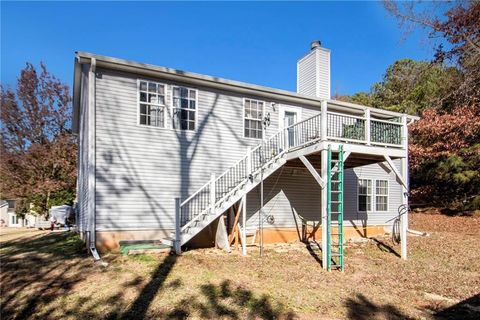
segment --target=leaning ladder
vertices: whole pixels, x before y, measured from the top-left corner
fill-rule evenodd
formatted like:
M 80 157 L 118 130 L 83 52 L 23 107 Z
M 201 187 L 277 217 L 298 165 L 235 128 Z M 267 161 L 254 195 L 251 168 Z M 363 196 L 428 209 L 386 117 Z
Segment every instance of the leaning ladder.
M 330 145 L 328 148 L 327 173 L 327 257 L 327 270 L 330 271 L 334 268 L 344 271 L 343 223 L 343 200 L 344 174 L 343 151 L 343 147 L 341 144 L 339 147 L 337 160 L 333 159 L 333 153 Z M 331 216 L 336 214 L 336 224 L 332 223 L 335 219 Z

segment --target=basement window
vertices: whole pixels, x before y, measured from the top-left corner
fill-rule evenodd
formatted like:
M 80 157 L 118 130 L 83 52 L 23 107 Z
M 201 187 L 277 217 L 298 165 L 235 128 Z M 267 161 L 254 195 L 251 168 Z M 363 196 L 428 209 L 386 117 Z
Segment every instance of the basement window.
M 184 87 L 173 86 L 173 91 L 172 97 L 173 105 L 173 129 L 188 130 L 194 131 L 195 129 L 196 118 L 197 100 L 197 90 Z
M 250 99 L 244 99 L 244 137 L 249 138 L 263 139 L 262 125 L 262 121 L 264 110 L 264 102 Z
M 376 180 L 375 183 L 376 183 L 375 196 L 375 203 L 376 211 L 388 211 L 388 180 Z
M 368 179 L 358 179 L 358 193 L 357 191 L 358 199 L 358 211 L 360 212 L 364 212 L 371 211 L 372 207 L 372 180 Z
M 164 84 L 148 81 L 140 80 L 138 83 L 139 117 L 139 124 L 145 125 L 165 128 L 165 122 L 166 104 L 165 106 L 166 87 Z

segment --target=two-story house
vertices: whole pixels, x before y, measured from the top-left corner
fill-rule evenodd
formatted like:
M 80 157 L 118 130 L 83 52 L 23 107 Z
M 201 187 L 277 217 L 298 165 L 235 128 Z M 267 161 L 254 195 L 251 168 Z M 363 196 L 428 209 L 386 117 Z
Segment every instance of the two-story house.
M 297 62 L 297 93 L 83 52 L 76 53 L 74 72 L 74 105 L 73 131 L 78 134 L 79 147 L 78 170 L 78 227 L 93 252 L 98 248 L 115 249 L 121 240 L 161 240 L 180 251 L 182 247 L 212 236 L 210 226 L 234 206 L 241 216 L 238 220 L 244 248 L 247 236 L 253 236 L 252 241 L 273 242 L 312 239 L 322 239 L 323 259 L 328 262 L 335 255 L 334 238 L 338 236 L 343 256 L 343 243 L 348 237 L 381 234 L 390 231 L 396 219 L 401 218 L 402 256 L 406 259 L 406 242 L 407 214 L 399 215 L 399 208 L 408 203 L 408 125 L 416 117 L 334 100 L 330 96 L 330 51 L 314 41 L 309 52 Z

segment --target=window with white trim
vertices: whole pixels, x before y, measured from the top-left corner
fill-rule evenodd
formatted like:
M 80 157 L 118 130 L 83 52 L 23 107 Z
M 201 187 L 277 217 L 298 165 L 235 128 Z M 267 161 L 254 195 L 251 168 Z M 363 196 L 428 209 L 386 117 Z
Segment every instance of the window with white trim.
M 197 90 L 183 87 L 174 86 L 172 94 L 173 108 L 173 129 L 190 130 L 195 130 L 196 115 L 197 101 Z
M 244 137 L 249 138 L 263 139 L 262 124 L 263 115 L 264 107 L 264 102 L 251 99 L 244 99 Z
M 361 212 L 371 211 L 372 207 L 372 180 L 368 179 L 358 179 L 358 189 L 357 193 L 358 199 L 358 211 Z
M 388 211 L 388 180 L 376 180 L 375 182 L 376 186 L 375 191 L 375 205 L 376 211 Z
M 146 125 L 165 128 L 166 107 L 165 103 L 166 87 L 164 84 L 149 81 L 141 80 L 140 79 L 138 87 L 139 91 L 138 97 L 139 101 L 139 123 L 142 125 Z

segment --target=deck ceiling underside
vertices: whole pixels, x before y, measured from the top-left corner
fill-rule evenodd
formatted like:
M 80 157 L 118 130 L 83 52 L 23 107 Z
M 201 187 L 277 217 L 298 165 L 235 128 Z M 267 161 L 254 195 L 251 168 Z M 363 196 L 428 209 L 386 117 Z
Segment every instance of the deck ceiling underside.
M 351 153 L 343 165 L 346 169 L 358 167 L 376 163 L 380 163 L 385 161 L 384 157 L 379 155 L 375 155 L 358 153 Z M 318 153 L 311 154 L 306 157 L 315 169 L 320 170 L 321 168 L 321 157 L 320 152 L 316 152 Z M 287 161 L 285 165 L 286 167 L 297 168 L 305 168 L 304 164 L 303 164 L 299 158 L 298 158 Z M 392 160 L 397 158 L 392 158 Z

